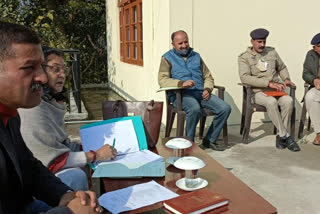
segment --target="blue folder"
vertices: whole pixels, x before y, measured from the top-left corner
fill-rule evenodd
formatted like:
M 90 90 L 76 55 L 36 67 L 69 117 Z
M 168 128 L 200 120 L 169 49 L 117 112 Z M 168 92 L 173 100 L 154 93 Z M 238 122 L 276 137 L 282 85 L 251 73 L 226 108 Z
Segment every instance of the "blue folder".
M 113 163 L 111 162 L 104 164 L 99 165 L 94 172 L 92 176 L 92 177 L 97 178 L 101 177 L 118 178 L 124 178 L 145 177 L 161 177 L 165 176 L 165 162 L 163 161 L 153 161 L 155 162 L 145 163 L 147 164 L 139 163 L 128 163 L 124 164 L 120 163 Z
M 128 120 L 132 120 L 133 124 L 136 134 L 139 145 L 139 150 L 141 150 L 148 149 L 146 137 L 142 120 L 141 116 L 131 116 L 127 117 L 122 117 L 110 119 L 93 123 L 81 126 L 80 131 L 80 136 L 81 134 L 81 130 L 89 128 L 96 126 L 100 126 L 105 124 L 112 123 L 120 121 Z M 87 139 L 83 139 L 83 136 L 81 136 L 81 138 L 82 142 L 87 141 L 89 140 Z
M 81 136 L 82 130 L 96 126 L 100 126 L 105 124 L 112 123 L 120 121 L 128 120 L 132 120 L 132 121 L 135 131 L 139 145 L 139 150 L 141 150 L 148 149 L 146 137 L 142 120 L 141 116 L 130 116 L 128 117 L 124 117 L 114 118 L 89 124 L 81 126 L 80 129 L 80 134 L 82 142 L 89 142 L 93 140 L 94 139 L 86 139 L 89 138 L 94 138 L 94 136 Z M 96 169 L 96 164 L 89 163 L 90 167 L 94 170 Z M 103 144 L 99 145 L 96 145 L 98 146 L 92 150 L 96 150 L 100 148 Z M 84 147 L 86 147 L 83 143 L 83 147 L 85 151 L 89 150 Z M 94 134 L 95 133 L 91 134 L 94 135 Z

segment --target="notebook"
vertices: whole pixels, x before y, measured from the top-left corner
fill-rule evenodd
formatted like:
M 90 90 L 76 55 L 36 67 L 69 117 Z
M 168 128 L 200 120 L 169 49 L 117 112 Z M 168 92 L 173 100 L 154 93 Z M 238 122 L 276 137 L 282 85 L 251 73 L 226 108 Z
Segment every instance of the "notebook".
M 217 209 L 219 211 L 218 213 L 228 210 L 228 206 L 229 200 L 226 198 L 205 188 L 199 190 L 185 194 L 181 195 L 180 196 L 163 202 L 163 206 L 172 213 L 177 214 L 198 214 L 208 212 L 208 211 Z

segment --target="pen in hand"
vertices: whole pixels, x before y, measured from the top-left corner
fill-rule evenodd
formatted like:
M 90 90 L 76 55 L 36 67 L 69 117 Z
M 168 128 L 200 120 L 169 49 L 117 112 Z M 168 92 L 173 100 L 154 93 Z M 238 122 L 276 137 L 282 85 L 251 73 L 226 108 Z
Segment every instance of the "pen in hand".
M 113 147 L 114 148 L 115 147 L 115 143 L 116 139 L 114 137 L 113 142 L 112 148 Z
M 115 148 L 115 143 L 116 139 L 114 137 L 112 146 L 113 150 L 112 152 L 114 156 L 115 157 L 110 158 L 113 159 L 117 156 L 117 152 Z

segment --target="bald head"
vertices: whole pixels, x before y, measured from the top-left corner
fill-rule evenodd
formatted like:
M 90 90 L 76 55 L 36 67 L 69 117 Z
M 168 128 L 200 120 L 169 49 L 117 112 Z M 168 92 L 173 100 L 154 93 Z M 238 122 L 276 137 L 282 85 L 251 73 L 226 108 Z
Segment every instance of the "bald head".
M 186 35 L 188 37 L 187 33 L 186 32 L 182 30 L 177 30 L 179 31 L 176 31 L 171 34 L 171 38 L 172 42 L 174 41 L 176 34 L 181 34 L 181 33 Z
M 172 34 L 171 39 L 172 37 L 172 45 L 176 52 L 178 54 L 184 57 L 186 57 L 188 55 L 190 47 L 189 46 L 188 36 L 186 32 L 181 30 L 180 30 L 173 33 Z

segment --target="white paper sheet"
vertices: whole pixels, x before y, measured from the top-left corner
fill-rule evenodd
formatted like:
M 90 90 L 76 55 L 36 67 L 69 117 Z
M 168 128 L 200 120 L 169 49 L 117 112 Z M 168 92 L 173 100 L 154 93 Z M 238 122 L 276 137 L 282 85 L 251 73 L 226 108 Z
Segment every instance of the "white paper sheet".
M 111 123 L 104 124 L 99 126 L 95 126 L 83 129 L 80 130 L 81 138 L 82 143 L 84 152 L 87 152 L 91 150 L 96 151 L 101 147 L 106 144 L 112 145 L 115 138 L 115 147 L 119 153 L 117 154 L 122 154 L 132 152 L 139 151 L 139 145 L 134 127 L 132 120 L 122 120 L 124 121 L 119 121 Z
M 164 161 L 164 158 L 161 156 L 154 153 L 149 150 L 143 150 L 135 152 L 121 155 L 115 156 L 117 157 L 113 160 L 107 161 L 103 161 L 98 163 L 98 166 L 103 164 L 116 163 L 147 163 L 155 161 Z
M 136 209 L 142 207 L 154 204 L 158 202 L 170 199 L 179 196 L 179 195 L 164 187 L 154 181 L 152 181 L 145 183 L 136 185 L 122 189 L 106 193 L 101 196 L 99 200 L 100 205 L 107 209 L 112 213 L 118 213 L 122 212 Z

